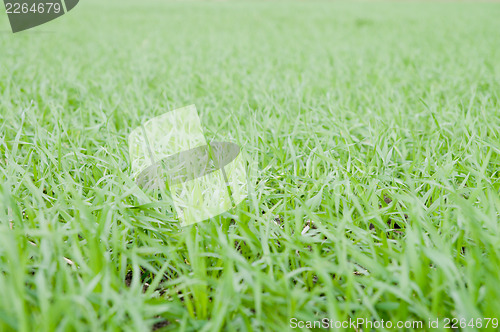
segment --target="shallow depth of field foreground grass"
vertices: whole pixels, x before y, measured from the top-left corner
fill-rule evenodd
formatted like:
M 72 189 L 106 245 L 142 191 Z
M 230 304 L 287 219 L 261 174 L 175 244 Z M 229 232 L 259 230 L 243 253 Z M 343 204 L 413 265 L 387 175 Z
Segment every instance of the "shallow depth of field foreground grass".
M 201 330 L 287 330 L 293 317 L 303 321 L 356 319 L 402 321 L 453 318 L 500 317 L 500 38 L 500 3 L 220 2 L 104 1 L 87 0 L 58 20 L 27 32 L 11 35 L 5 13 L 0 14 L 0 302 L 0 331 Z M 221 217 L 181 229 L 168 198 L 142 193 L 130 177 L 127 135 L 138 125 L 163 112 L 195 103 L 208 139 L 228 140 L 242 145 L 249 164 L 250 199 Z

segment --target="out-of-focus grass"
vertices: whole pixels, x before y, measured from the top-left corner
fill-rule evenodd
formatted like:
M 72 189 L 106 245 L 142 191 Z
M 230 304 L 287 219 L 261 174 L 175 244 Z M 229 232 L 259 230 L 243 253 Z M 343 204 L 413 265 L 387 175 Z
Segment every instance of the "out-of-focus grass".
M 36 331 L 181 329 L 186 330 L 287 330 L 292 317 L 302 320 L 365 318 L 385 321 L 489 317 L 500 317 L 500 228 L 500 40 L 500 3 L 188 2 L 133 1 L 83 1 L 69 14 L 37 29 L 10 35 L 5 14 L 0 16 L 0 216 L 0 330 Z M 126 136 L 135 127 L 156 115 L 195 102 L 209 139 L 224 139 L 239 143 L 247 153 L 251 188 L 248 201 L 219 218 L 181 229 L 168 201 L 144 194 L 131 180 Z

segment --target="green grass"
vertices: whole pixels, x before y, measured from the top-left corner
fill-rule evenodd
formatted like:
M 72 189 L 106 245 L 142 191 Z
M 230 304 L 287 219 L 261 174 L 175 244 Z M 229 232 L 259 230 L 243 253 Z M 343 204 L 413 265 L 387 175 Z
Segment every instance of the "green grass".
M 300 320 L 359 318 L 396 321 L 452 318 L 500 317 L 500 44 L 500 3 L 365 2 L 186 2 L 85 0 L 65 17 L 24 33 L 11 35 L 5 13 L 0 14 L 0 283 L 0 331 L 144 331 L 161 328 L 176 330 L 288 330 L 292 316 Z M 142 193 L 130 177 L 127 136 L 136 126 L 164 112 L 193 103 L 197 105 L 208 140 L 221 139 L 239 143 L 247 155 L 251 188 L 248 201 L 219 218 L 181 229 L 168 199 Z M 315 226 L 301 234 L 308 223 Z

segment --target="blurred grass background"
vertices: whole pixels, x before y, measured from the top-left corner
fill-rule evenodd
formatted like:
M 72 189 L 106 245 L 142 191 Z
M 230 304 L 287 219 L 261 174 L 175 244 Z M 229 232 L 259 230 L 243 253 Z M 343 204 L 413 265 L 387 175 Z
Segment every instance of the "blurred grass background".
M 235 2 L 85 1 L 60 19 L 17 35 L 10 33 L 6 15 L 0 15 L 0 313 L 0 330 L 38 331 L 107 330 L 288 330 L 292 316 L 303 320 L 337 319 L 418 320 L 453 318 L 498 317 L 500 266 L 500 138 L 500 3 L 469 2 Z M 238 142 L 247 154 L 251 187 L 248 201 L 217 219 L 180 229 L 168 199 L 145 195 L 130 178 L 127 136 L 132 129 L 154 116 L 195 102 L 208 138 Z

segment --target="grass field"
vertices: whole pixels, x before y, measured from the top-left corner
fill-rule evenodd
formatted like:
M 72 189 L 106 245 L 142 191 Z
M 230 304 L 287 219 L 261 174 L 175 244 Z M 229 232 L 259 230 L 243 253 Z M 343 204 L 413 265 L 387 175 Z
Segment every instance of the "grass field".
M 255 330 L 286 331 L 292 318 L 303 321 L 365 319 L 391 321 L 424 321 L 439 318 L 442 331 L 445 318 L 500 318 L 500 3 L 406 2 L 189 2 L 85 0 L 70 13 L 50 23 L 20 34 L 10 34 L 6 13 L 0 15 L 0 331 L 42 331 Z M 163 113 L 192 103 L 197 106 L 207 138 L 238 142 L 249 161 L 249 200 L 218 218 L 181 229 L 168 198 L 145 194 L 132 182 L 127 135 L 143 122 Z M 463 331 L 477 330 L 469 325 Z

